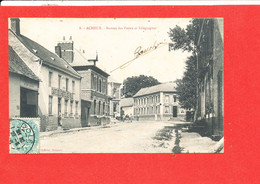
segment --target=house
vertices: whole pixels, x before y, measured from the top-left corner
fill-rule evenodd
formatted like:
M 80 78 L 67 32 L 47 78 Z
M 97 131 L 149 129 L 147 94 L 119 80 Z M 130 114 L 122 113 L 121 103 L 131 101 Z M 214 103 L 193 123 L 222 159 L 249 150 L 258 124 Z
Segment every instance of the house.
M 117 82 L 112 76 L 109 76 L 108 81 L 108 96 L 112 97 L 111 98 L 110 103 L 110 112 L 109 112 L 111 117 L 115 117 L 120 116 L 120 111 L 119 102 L 121 98 L 122 90 L 122 83 Z
M 197 44 L 200 45 L 201 51 L 198 57 L 198 95 L 198 99 L 197 120 L 202 121 L 206 123 L 208 128 L 211 135 L 223 136 L 224 104 L 223 78 L 223 21 L 222 17 L 217 19 L 201 19 L 200 30 L 197 40 L 198 40 Z
M 87 56 L 84 50 L 79 50 L 74 47 L 74 43 L 71 36 L 69 40 L 67 40 L 66 41 L 65 36 L 62 41 L 59 42 L 55 48 L 55 51 L 57 55 L 67 61 L 73 68 L 75 70 L 82 76 L 80 94 L 81 92 L 81 125 L 84 127 L 89 126 L 93 126 L 106 123 L 110 121 L 109 114 L 109 108 L 110 110 L 109 101 L 109 97 L 107 94 L 107 80 L 109 75 L 103 70 L 96 66 L 96 62 L 98 61 L 98 56 L 94 59 L 87 59 Z
M 39 82 L 40 80 L 34 73 L 17 54 L 12 48 L 13 47 L 9 46 L 9 118 L 20 117 L 37 117 L 38 115 L 38 96 Z
M 38 92 L 38 107 L 36 115 L 41 118 L 41 131 L 46 131 L 58 129 L 58 125 L 62 125 L 63 128 L 72 128 L 81 127 L 80 120 L 81 111 L 80 98 L 80 84 L 81 76 L 72 68 L 68 62 L 48 50 L 39 44 L 20 33 L 20 18 L 10 18 L 11 23 L 9 31 L 9 44 L 13 50 L 30 69 L 40 80 Z
M 120 99 L 119 105 L 121 112 L 122 110 L 121 114 L 125 116 L 132 117 L 133 117 L 134 113 L 134 99 L 132 98 L 124 98 Z
M 178 102 L 178 95 L 177 95 L 175 87 L 176 87 L 176 83 L 172 82 L 168 82 L 150 87 L 140 89 L 134 96 L 134 115 L 137 120 L 169 120 L 174 118 L 181 119 L 185 119 L 185 110 L 181 108 Z

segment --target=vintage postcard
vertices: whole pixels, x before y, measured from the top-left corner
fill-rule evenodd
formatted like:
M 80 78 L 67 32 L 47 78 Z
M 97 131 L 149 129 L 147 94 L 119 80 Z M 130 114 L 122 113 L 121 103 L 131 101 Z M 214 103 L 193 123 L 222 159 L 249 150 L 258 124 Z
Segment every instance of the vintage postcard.
M 224 37 L 223 26 L 224 18 L 214 18 L 27 18 L 11 17 L 9 21 L 8 37 L 9 53 L 9 108 L 10 130 L 10 153 L 224 153 L 224 118 L 223 49 Z

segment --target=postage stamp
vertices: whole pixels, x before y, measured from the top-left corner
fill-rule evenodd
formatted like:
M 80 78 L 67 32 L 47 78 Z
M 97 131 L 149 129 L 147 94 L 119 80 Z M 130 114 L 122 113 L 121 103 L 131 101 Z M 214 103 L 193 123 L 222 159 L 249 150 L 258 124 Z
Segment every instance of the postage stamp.
M 39 132 L 40 118 L 19 118 L 15 119 L 11 119 L 10 121 L 10 125 L 9 130 L 10 130 L 9 143 L 9 149 L 10 153 L 20 154 L 33 153 L 39 153 Z

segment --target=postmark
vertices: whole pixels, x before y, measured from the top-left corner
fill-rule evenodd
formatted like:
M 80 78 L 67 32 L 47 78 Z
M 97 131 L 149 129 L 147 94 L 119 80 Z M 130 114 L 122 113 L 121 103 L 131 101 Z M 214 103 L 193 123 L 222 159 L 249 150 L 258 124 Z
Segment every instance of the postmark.
M 35 153 L 39 153 L 39 131 L 40 119 L 38 118 L 15 118 L 10 120 L 10 124 L 9 129 L 10 133 L 9 138 L 9 152 L 11 153 L 20 154 Z

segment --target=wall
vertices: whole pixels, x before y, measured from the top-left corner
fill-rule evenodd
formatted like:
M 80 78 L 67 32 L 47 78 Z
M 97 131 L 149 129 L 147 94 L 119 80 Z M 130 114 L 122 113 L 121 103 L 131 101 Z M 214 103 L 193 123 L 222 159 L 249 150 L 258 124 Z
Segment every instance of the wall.
M 126 115 L 133 116 L 134 114 L 133 106 L 129 107 L 122 107 L 123 112 L 124 110 L 124 115 Z
M 173 119 L 173 106 L 177 106 L 177 118 L 181 120 L 185 120 L 186 114 L 186 110 L 181 108 L 178 102 L 178 98 L 175 92 L 158 92 L 158 93 L 146 95 L 141 97 L 135 97 L 134 100 L 134 112 L 136 119 L 138 114 L 140 120 L 164 120 L 162 121 Z M 148 109 L 148 113 L 143 113 L 139 110 L 139 113 L 137 109 L 146 109 L 147 107 Z M 147 101 L 147 103 L 143 104 L 143 99 L 148 99 L 148 100 L 144 100 L 145 103 Z M 176 96 L 176 102 L 174 102 L 174 96 Z M 166 111 L 166 107 L 168 107 L 168 112 Z M 153 110 L 151 110 L 151 107 L 153 107 Z M 156 98 L 157 96 L 157 102 L 156 100 L 155 96 Z M 168 96 L 167 100 L 166 96 Z M 141 100 L 141 104 L 140 102 L 139 100 Z M 151 99 L 154 98 L 154 100 Z
M 18 75 L 11 73 L 9 73 L 9 118 L 16 117 L 20 117 L 20 77 Z
M 68 87 L 68 92 L 73 93 L 73 98 L 74 99 L 68 99 L 67 110 L 67 114 L 65 114 L 65 98 L 61 96 L 61 112 L 62 120 L 61 118 L 62 123 L 66 123 L 62 126 L 65 128 L 76 128 L 81 127 L 80 121 L 79 119 L 81 114 L 80 89 L 80 80 L 69 75 L 63 72 L 61 72 L 53 68 L 43 65 L 41 70 L 40 77 L 42 81 L 40 84 L 39 93 L 39 108 L 40 116 L 43 116 L 44 122 L 47 125 L 43 125 L 41 130 L 44 131 L 53 130 L 57 129 L 58 123 L 58 96 L 52 93 L 52 88 L 58 89 L 58 76 L 61 75 L 61 84 L 60 88 L 64 91 L 66 90 L 66 78 L 70 79 L 69 80 Z M 52 96 L 52 114 L 49 114 L 49 96 Z M 51 86 L 49 86 L 49 72 L 52 72 L 52 79 Z M 74 92 L 72 90 L 72 81 L 76 82 L 75 83 L 75 87 Z M 78 102 L 77 113 L 76 112 L 76 102 Z M 72 112 L 70 104 L 72 100 Z
M 20 91 L 21 87 L 27 89 L 32 90 L 37 92 L 38 90 L 39 83 L 38 82 L 18 74 L 12 73 L 9 72 L 9 118 L 16 117 L 20 117 L 21 114 L 20 113 L 21 108 L 20 103 Z M 31 101 L 31 103 L 36 104 L 37 104 L 37 101 Z M 37 99 L 37 96 L 36 98 L 33 99 Z

